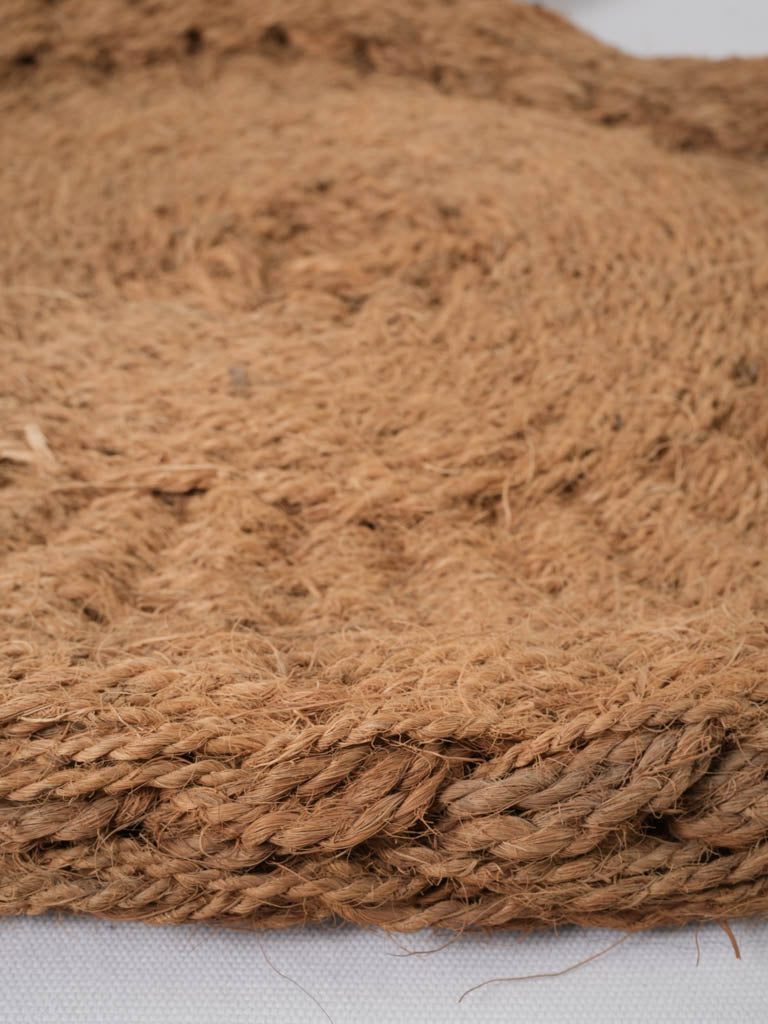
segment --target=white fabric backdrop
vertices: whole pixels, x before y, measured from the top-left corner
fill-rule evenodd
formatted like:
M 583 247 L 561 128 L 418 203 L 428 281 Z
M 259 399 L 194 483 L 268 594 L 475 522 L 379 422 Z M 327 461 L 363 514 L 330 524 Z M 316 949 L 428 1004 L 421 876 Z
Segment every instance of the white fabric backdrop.
M 16 1024 L 322 1024 L 330 1019 L 336 1024 L 506 1024 L 517 1021 L 527 1024 L 708 1024 L 766 1024 L 768 1014 L 768 927 L 746 922 L 731 922 L 743 956 L 736 961 L 729 939 L 716 924 L 703 927 L 699 936 L 701 959 L 697 968 L 695 928 L 635 934 L 604 956 L 560 977 L 488 985 L 457 1002 L 464 989 L 492 977 L 561 970 L 610 945 L 621 933 L 571 929 L 558 936 L 532 935 L 522 939 L 512 934 L 466 936 L 432 955 L 405 956 L 387 935 L 348 927 L 335 930 L 312 927 L 260 935 L 203 928 L 153 928 L 145 925 L 63 918 L 0 921 L 0 1021 Z M 433 949 L 441 938 L 425 933 L 397 939 L 411 949 Z
M 605 955 L 563 976 L 488 986 L 456 1002 L 465 988 L 493 977 L 556 971 L 574 964 L 613 943 L 618 933 L 570 929 L 559 935 L 464 937 L 432 955 L 403 956 L 390 937 L 353 928 L 332 930 L 313 927 L 260 936 L 203 928 L 152 928 L 140 925 L 50 917 L 0 920 L 0 1022 L 18 1024 L 311 1024 L 330 1020 L 338 1024 L 418 1024 L 430 1020 L 446 1024 L 500 1024 L 518 1020 L 531 1024 L 667 1022 L 678 1024 L 763 1024 L 768 1021 L 768 925 L 731 921 L 744 957 L 737 961 L 726 934 L 714 924 L 701 929 L 698 967 L 694 928 L 636 934 Z M 549 0 L 551 4 L 606 41 L 635 53 L 768 54 L 768 0 Z M 430 934 L 402 938 L 410 949 L 430 949 L 441 941 Z
M 764 0 L 542 0 L 542 5 L 559 11 L 597 37 L 628 52 L 640 55 L 697 55 L 721 58 L 735 55 L 752 56 L 768 56 L 768 2 Z

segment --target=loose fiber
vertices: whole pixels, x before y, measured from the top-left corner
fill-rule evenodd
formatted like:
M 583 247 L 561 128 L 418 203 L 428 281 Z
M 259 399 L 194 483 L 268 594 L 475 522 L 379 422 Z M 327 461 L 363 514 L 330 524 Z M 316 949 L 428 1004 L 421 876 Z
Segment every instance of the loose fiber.
M 268 928 L 335 917 L 392 929 L 539 926 L 569 922 L 632 928 L 768 911 L 768 401 L 765 394 L 768 299 L 768 62 L 637 61 L 596 43 L 546 11 L 496 0 L 334 0 L 41 4 L 6 0 L 0 51 L 0 488 L 0 913 L 25 914 L 54 909 L 154 922 L 211 921 Z

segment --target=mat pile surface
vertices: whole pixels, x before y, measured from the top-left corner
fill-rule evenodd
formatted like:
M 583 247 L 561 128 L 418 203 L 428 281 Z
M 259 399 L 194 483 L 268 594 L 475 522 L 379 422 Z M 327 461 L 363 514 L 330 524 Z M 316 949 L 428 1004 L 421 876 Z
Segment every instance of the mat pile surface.
M 210 921 L 264 928 L 337 918 L 391 929 L 609 925 L 634 928 L 768 911 L 768 172 L 768 61 L 638 61 L 597 43 L 547 11 L 497 0 L 171 3 L 5 1 L 0 70 L 0 914 L 61 910 L 155 922 Z

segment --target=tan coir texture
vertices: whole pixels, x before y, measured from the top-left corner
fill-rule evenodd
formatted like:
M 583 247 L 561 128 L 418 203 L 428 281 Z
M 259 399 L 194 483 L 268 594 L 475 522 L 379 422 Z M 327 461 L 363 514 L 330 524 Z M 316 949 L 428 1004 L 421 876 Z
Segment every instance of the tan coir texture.
M 768 355 L 768 62 L 639 61 L 597 44 L 546 11 L 489 0 L 244 2 L 5 2 L 0 54 L 0 538 L 0 913 L 36 913 L 51 908 L 156 922 L 210 921 L 267 928 L 334 917 L 392 929 L 536 926 L 570 922 L 631 928 L 768 911 Z

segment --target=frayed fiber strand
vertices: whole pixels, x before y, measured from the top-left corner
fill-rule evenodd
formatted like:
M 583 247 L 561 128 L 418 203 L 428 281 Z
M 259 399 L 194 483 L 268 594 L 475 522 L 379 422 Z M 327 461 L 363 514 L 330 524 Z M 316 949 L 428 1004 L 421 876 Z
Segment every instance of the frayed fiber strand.
M 0 708 L 0 914 L 35 914 L 51 909 L 160 923 L 198 921 L 267 928 L 334 918 L 396 930 L 598 925 L 630 929 L 768 912 L 768 108 L 768 61 L 637 60 L 597 43 L 545 10 L 493 0 L 393 0 L 41 3 L 6 0 L 0 50 Z

